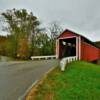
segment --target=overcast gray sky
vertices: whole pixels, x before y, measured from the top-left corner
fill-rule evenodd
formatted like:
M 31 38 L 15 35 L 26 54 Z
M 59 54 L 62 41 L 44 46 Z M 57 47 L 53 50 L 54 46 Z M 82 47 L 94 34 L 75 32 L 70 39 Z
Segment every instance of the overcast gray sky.
M 5 9 L 10 9 L 14 8 L 18 9 L 23 8 L 28 9 L 28 10 L 33 12 L 35 16 L 36 15 L 41 20 L 42 24 L 46 25 L 51 22 L 54 21 L 59 21 L 64 28 L 69 28 L 79 33 L 83 34 L 90 39 L 94 41 L 99 41 L 100 39 L 100 0 L 0 0 L 0 12 L 7 10 Z

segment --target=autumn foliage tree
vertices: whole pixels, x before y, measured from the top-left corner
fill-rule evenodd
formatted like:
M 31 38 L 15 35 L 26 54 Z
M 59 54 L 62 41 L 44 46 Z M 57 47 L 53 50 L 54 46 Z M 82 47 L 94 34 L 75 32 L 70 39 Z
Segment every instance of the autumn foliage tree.
M 5 56 L 7 52 L 6 51 L 7 38 L 8 37 L 0 36 L 0 55 L 1 55 Z
M 28 42 L 27 38 L 23 37 L 25 38 L 20 38 L 19 40 L 19 44 L 18 45 L 19 49 L 17 51 L 17 57 L 21 59 L 28 59 L 30 55 L 29 54 L 29 46 L 27 40 Z
M 32 43 L 33 45 L 32 41 L 33 43 L 32 39 L 32 35 L 33 37 L 34 35 L 38 29 L 39 23 L 39 22 L 36 16 L 34 16 L 32 12 L 28 13 L 26 9 L 22 9 L 18 10 L 14 9 L 11 10 L 7 10 L 7 11 L 2 13 L 3 18 L 4 17 L 3 19 L 5 23 L 9 23 L 8 24 L 5 28 L 4 26 L 5 29 L 4 30 L 8 31 L 10 33 L 11 39 L 10 38 L 9 42 L 12 43 L 11 50 L 12 48 L 13 57 L 16 57 L 14 58 L 19 57 L 23 58 L 25 57 L 26 59 L 27 55 L 28 50 L 29 51 L 33 51 L 29 49 L 32 49 Z M 9 48 L 10 50 L 10 45 Z M 23 47 L 23 51 L 22 49 Z M 31 55 L 30 53 L 29 55 Z

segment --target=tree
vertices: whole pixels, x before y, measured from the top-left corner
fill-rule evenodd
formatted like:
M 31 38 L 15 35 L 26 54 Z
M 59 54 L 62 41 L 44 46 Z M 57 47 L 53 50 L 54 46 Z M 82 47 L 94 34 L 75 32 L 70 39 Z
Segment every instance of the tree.
M 56 39 L 58 35 L 60 35 L 63 30 L 61 26 L 60 26 L 58 22 L 54 21 L 55 22 L 51 22 L 49 28 L 51 34 L 50 35 L 51 48 L 52 54 L 55 54 L 55 49 Z
M 1 36 L 0 37 L 0 55 L 1 55 L 5 56 L 6 54 L 6 49 L 7 37 Z
M 96 42 L 95 43 L 99 48 L 100 46 L 100 41 Z
M 34 56 L 39 55 L 37 56 L 42 55 L 49 55 L 49 50 L 48 52 L 49 45 L 49 41 L 50 43 L 48 35 L 46 33 L 42 32 L 39 33 L 39 35 L 38 33 L 36 37 L 35 35 L 34 42 Z M 48 49 L 47 47 L 48 45 Z
M 51 22 L 49 28 L 51 35 L 51 39 L 54 39 L 52 40 L 56 39 L 58 35 L 60 35 L 63 30 L 62 28 L 57 21 L 53 21 L 55 22 Z
M 14 42 L 14 45 L 13 45 L 15 49 L 14 50 L 14 57 L 18 57 L 17 56 L 20 50 L 17 50 L 23 48 L 20 46 L 22 46 L 20 42 L 18 41 L 22 38 L 25 38 L 20 41 L 22 42 L 22 45 L 25 40 L 27 41 L 26 44 L 26 46 L 28 42 L 28 45 L 31 45 L 26 48 L 28 48 L 27 50 L 28 50 L 27 53 L 29 50 L 28 49 L 33 49 L 32 48 L 32 47 L 34 40 L 33 42 L 32 38 L 38 29 L 39 24 L 40 24 L 36 16 L 34 16 L 32 12 L 29 13 L 25 10 L 27 9 L 21 9 L 19 10 L 13 9 L 11 10 L 7 10 L 7 11 L 2 13 L 2 15 L 4 18 L 4 22 L 8 23 L 8 24 L 5 28 L 5 30 L 9 32 L 11 34 L 11 38 L 10 41 Z M 23 42 L 21 41 L 23 40 Z
M 17 55 L 18 58 L 23 59 L 29 59 L 30 54 L 29 55 L 29 51 L 30 53 L 28 43 L 27 40 L 27 38 L 20 38 L 19 41 L 19 45 L 18 46 L 19 48 L 17 52 L 18 52 Z

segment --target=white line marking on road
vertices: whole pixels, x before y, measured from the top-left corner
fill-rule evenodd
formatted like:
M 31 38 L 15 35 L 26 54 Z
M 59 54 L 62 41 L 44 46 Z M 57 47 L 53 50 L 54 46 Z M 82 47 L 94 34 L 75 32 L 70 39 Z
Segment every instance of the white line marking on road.
M 37 84 L 38 80 L 36 80 L 25 92 L 23 95 L 18 98 L 18 100 L 25 100 L 25 97 L 29 92 L 32 88 L 33 86 Z

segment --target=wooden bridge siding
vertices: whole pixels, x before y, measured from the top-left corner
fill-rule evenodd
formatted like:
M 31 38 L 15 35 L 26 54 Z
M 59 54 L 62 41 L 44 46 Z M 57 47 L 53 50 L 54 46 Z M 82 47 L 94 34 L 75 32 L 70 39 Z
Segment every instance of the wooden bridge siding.
M 67 31 L 62 34 L 61 35 L 59 38 L 60 39 L 70 37 L 77 36 L 79 36 L 73 33 L 74 32 Z
M 92 61 L 100 59 L 100 50 L 97 48 L 93 46 L 92 45 L 82 41 L 81 44 L 81 60 L 90 61 Z

